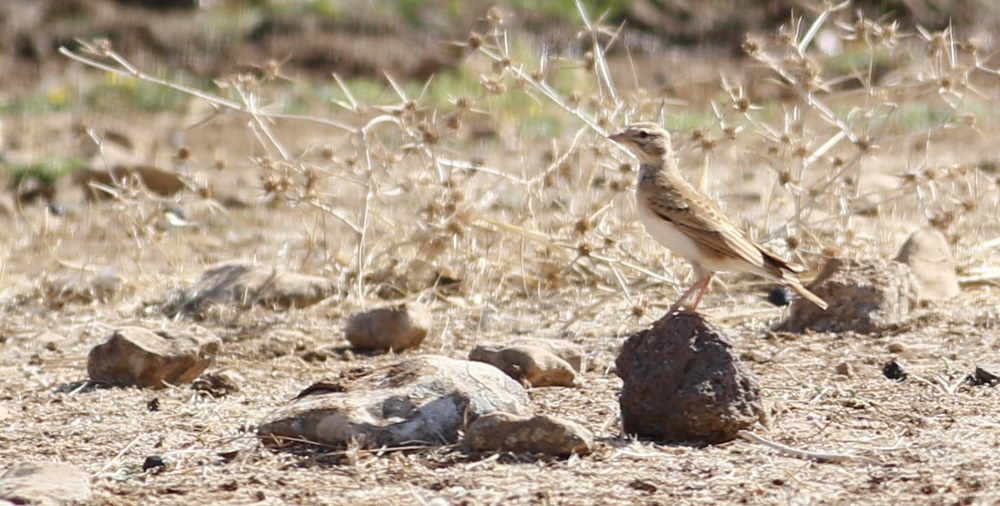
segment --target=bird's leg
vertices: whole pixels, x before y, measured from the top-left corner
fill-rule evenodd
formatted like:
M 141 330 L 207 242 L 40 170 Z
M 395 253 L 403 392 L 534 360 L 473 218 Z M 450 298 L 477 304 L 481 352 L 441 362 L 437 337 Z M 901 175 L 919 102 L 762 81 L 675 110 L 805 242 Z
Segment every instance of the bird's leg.
M 694 284 L 684 292 L 670 308 L 667 314 L 672 314 L 680 310 L 686 300 L 690 298 L 693 293 L 697 292 L 697 296 L 692 306 L 686 309 L 689 311 L 695 311 L 700 301 L 712 280 L 713 274 L 696 267 L 695 272 L 697 278 Z
M 691 311 L 695 311 L 701 300 L 705 294 L 708 290 L 713 279 L 713 273 L 709 272 L 704 275 L 694 286 L 699 288 L 698 293 L 693 304 L 689 309 Z

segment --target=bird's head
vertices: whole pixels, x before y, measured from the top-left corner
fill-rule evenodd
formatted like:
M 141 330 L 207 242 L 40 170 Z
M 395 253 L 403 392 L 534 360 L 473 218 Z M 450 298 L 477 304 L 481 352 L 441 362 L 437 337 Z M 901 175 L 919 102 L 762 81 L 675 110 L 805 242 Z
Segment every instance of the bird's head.
M 642 163 L 657 164 L 661 162 L 666 155 L 672 151 L 670 136 L 668 132 L 657 124 L 649 122 L 642 122 L 629 125 L 620 132 L 609 136 L 610 139 L 627 147 L 636 154 Z

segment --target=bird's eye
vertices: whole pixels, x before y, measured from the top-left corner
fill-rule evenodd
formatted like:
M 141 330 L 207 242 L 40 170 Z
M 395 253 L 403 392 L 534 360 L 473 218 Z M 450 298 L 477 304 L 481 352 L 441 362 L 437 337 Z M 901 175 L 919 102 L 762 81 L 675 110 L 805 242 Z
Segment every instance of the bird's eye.
M 649 133 L 646 131 L 640 131 L 638 135 L 640 138 L 645 139 L 649 137 Z

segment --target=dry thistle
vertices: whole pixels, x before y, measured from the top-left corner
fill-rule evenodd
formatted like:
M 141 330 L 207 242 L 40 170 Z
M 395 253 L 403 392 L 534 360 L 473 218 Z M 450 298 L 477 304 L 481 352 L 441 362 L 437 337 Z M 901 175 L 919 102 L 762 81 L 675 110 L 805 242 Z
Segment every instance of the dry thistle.
M 647 311 L 643 306 L 638 305 L 634 305 L 631 311 L 633 318 L 640 319 L 646 315 Z
M 217 171 L 225 171 L 228 166 L 228 162 L 224 159 L 220 158 L 215 160 L 213 164 L 213 168 Z
M 577 247 L 577 252 L 579 256 L 584 257 L 589 257 L 593 252 L 593 248 L 588 244 L 584 242 L 580 242 Z
M 578 219 L 574 225 L 574 233 L 581 236 L 585 234 L 593 228 L 593 225 L 588 217 L 582 217 Z
M 484 39 L 483 35 L 476 32 L 471 32 L 466 44 L 468 48 L 472 51 L 478 50 L 482 47 L 484 43 Z
M 487 12 L 486 17 L 486 21 L 492 26 L 498 26 L 504 23 L 504 16 L 503 12 L 500 8 L 496 6 L 491 6 Z
M 797 236 L 788 236 L 785 240 L 787 246 L 789 250 L 793 251 L 797 250 L 801 243 L 801 239 Z
M 174 158 L 179 161 L 186 161 L 191 160 L 192 156 L 192 150 L 187 146 L 181 146 L 176 153 Z
M 748 36 L 742 46 L 743 51 L 748 55 L 752 57 L 758 56 L 761 51 L 762 45 L 760 40 L 752 36 Z

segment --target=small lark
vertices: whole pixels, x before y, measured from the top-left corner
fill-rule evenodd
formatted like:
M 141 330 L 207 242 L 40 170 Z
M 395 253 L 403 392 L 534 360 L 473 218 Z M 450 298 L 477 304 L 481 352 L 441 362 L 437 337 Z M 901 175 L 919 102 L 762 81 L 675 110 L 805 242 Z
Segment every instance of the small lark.
M 827 303 L 804 287 L 796 274 L 805 271 L 803 267 L 784 260 L 755 243 L 739 230 L 722 212 L 716 203 L 698 191 L 681 176 L 671 145 L 669 133 L 654 123 L 637 123 L 608 138 L 629 148 L 640 159 L 640 173 L 637 191 L 637 205 L 640 217 L 648 233 L 659 243 L 686 259 L 693 267 L 697 280 L 670 309 L 670 313 L 677 311 L 687 299 L 696 294 L 694 301 L 687 310 L 694 311 L 709 287 L 715 272 L 724 271 L 750 272 L 782 283 L 821 308 L 826 309 Z

